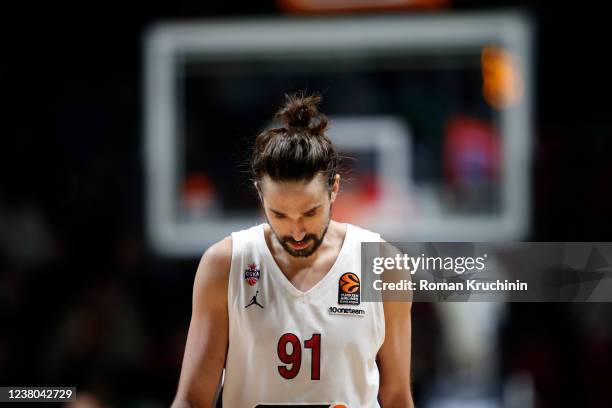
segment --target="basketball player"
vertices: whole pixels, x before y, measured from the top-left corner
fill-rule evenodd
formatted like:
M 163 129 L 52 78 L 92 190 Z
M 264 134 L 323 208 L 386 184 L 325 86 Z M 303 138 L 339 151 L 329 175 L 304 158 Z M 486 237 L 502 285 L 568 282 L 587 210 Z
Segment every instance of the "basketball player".
M 202 257 L 194 282 L 192 315 L 174 408 L 193 407 L 211 407 L 216 400 L 224 367 L 222 401 L 224 408 L 239 408 L 295 406 L 369 408 L 404 408 L 413 406 L 409 380 L 411 340 L 410 302 L 359 302 L 360 242 L 381 242 L 380 235 L 352 225 L 331 220 L 332 205 L 339 192 L 338 153 L 326 134 L 327 120 L 317 107 L 321 97 L 293 95 L 276 115 L 285 126 L 265 131 L 258 135 L 251 160 L 251 171 L 267 222 L 233 234 L 209 248 Z

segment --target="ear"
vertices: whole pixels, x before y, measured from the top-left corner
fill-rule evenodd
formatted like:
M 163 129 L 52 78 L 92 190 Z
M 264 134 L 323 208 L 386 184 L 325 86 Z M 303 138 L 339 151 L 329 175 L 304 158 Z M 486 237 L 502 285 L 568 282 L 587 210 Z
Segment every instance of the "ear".
M 340 176 L 341 175 L 337 174 L 334 176 L 334 180 L 330 193 L 330 199 L 332 203 L 334 202 L 336 198 L 339 191 L 340 181 Z

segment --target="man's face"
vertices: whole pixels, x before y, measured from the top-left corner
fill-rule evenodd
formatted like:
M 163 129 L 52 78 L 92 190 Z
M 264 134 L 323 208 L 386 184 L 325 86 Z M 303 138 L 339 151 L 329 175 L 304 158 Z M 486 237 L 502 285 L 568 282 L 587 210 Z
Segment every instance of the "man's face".
M 265 175 L 258 185 L 265 215 L 275 236 L 284 249 L 291 255 L 295 257 L 308 257 L 318 249 L 324 238 L 331 219 L 331 206 L 336 197 L 339 186 L 339 177 L 338 175 L 330 192 L 327 188 L 326 180 L 324 174 L 319 174 L 309 181 L 285 182 L 274 181 Z

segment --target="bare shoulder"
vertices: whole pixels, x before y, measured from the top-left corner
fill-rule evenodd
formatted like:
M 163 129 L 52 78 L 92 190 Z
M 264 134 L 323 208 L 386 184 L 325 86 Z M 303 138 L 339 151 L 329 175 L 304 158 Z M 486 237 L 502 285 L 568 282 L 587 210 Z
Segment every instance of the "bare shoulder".
M 232 250 L 232 240 L 231 236 L 227 236 L 222 240 L 214 244 L 206 250 L 202 257 L 202 261 L 207 263 L 210 266 L 217 266 L 219 267 L 226 266 L 229 268 L 231 264 Z
M 385 315 L 385 319 L 388 321 L 395 319 L 409 319 L 412 305 L 411 296 L 407 297 L 399 292 L 397 293 L 387 293 L 383 294 L 383 303 Z M 380 256 L 387 258 L 394 258 L 398 255 L 402 255 L 402 251 L 398 247 L 382 238 L 381 235 L 380 242 Z M 403 270 L 391 270 L 384 273 L 397 276 L 395 280 L 404 279 L 411 279 L 411 275 Z
M 232 238 L 229 236 L 216 243 L 207 249 L 200 260 L 195 279 L 194 286 L 205 287 L 208 292 L 215 292 L 218 290 L 222 290 L 227 288 L 228 279 L 231 266 L 232 252 Z M 220 292 L 225 294 L 225 291 Z
M 381 236 L 380 239 L 380 252 L 381 256 L 393 258 L 397 255 L 401 255 L 402 251 L 395 245 L 394 244 L 387 241 Z

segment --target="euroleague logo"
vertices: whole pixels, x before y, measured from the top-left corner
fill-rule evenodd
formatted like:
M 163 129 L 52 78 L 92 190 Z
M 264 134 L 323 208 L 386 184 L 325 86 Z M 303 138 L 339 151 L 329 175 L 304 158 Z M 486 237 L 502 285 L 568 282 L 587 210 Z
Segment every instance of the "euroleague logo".
M 261 273 L 260 269 L 257 269 L 257 265 L 254 263 L 250 263 L 252 264 L 249 264 L 247 269 L 245 269 L 244 276 L 245 281 L 251 286 L 255 285 L 258 281 L 260 279 Z
M 341 276 L 339 280 L 338 299 L 338 303 L 341 304 L 360 305 L 360 280 L 358 276 L 354 273 L 350 272 L 346 272 Z

